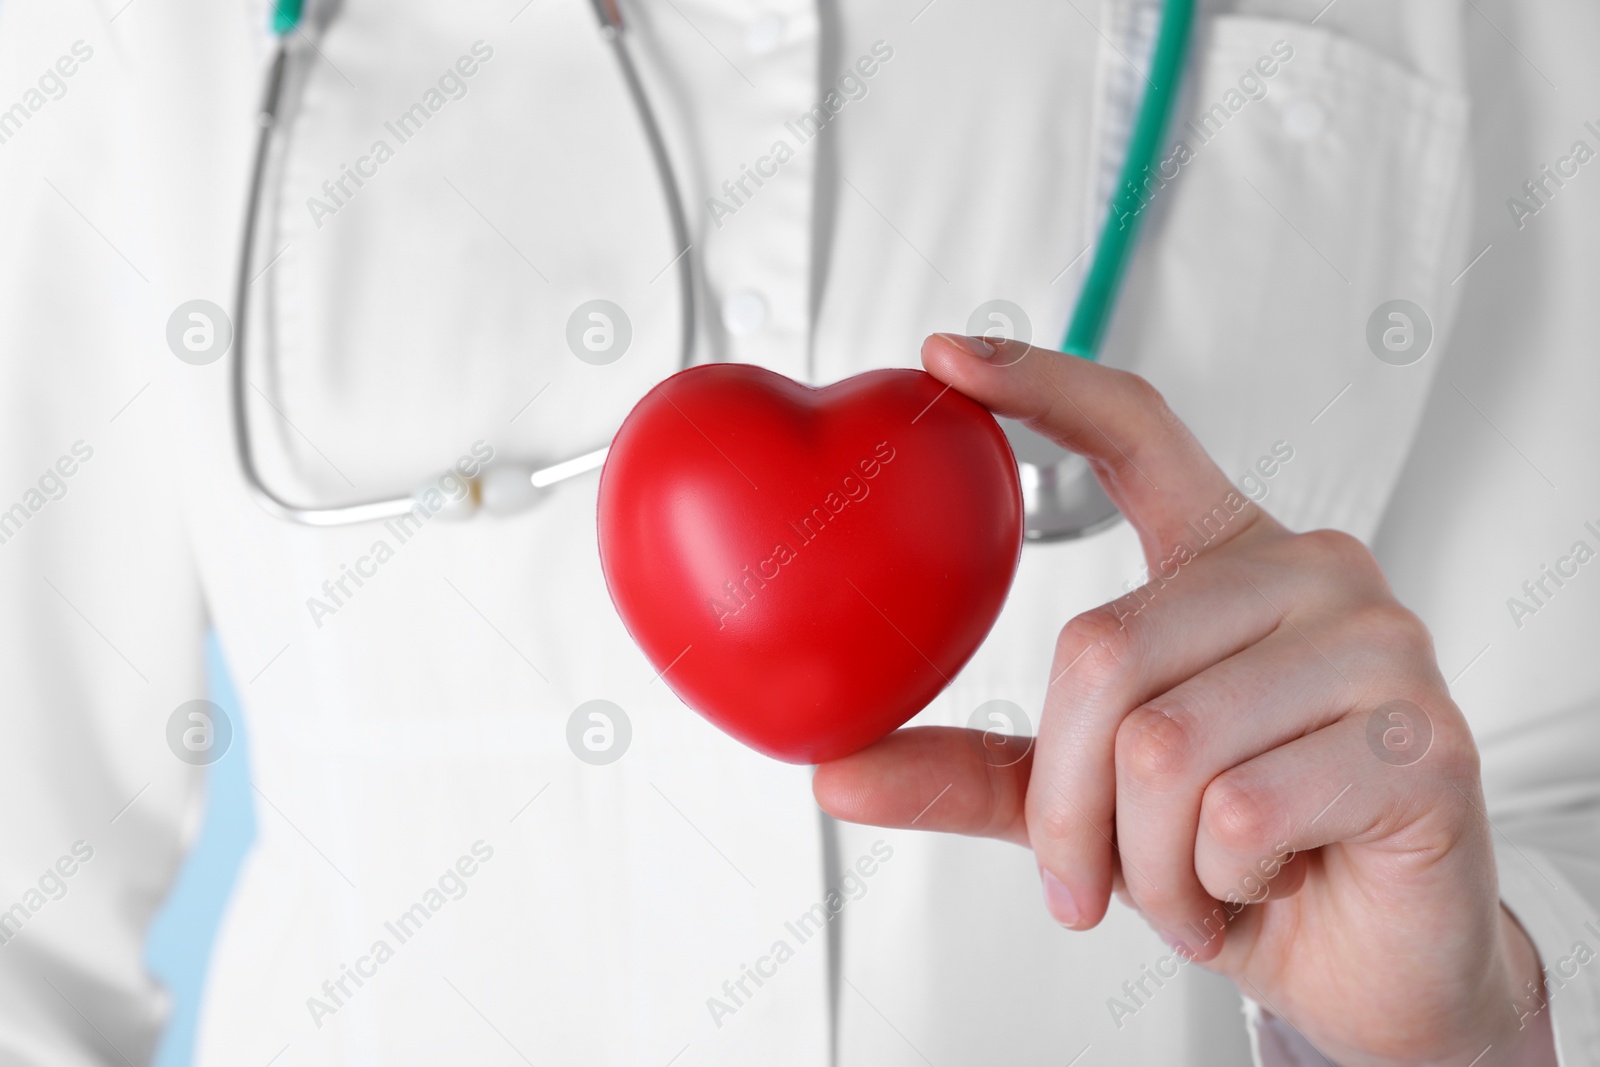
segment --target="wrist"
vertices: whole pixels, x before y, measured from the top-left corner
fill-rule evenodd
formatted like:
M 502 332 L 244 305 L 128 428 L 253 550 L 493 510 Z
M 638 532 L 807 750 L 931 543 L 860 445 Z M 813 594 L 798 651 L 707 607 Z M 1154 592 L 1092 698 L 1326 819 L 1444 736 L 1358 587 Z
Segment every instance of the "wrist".
M 1504 988 L 1509 989 L 1509 1003 L 1498 1010 L 1503 1013 L 1504 1025 L 1491 1028 L 1499 1035 L 1493 1039 L 1493 1051 L 1483 1058 L 1484 1065 L 1499 1064 L 1508 1067 L 1557 1067 L 1550 1006 L 1538 951 L 1515 917 L 1502 905 L 1500 909 L 1500 936 L 1502 972 L 1505 976 Z

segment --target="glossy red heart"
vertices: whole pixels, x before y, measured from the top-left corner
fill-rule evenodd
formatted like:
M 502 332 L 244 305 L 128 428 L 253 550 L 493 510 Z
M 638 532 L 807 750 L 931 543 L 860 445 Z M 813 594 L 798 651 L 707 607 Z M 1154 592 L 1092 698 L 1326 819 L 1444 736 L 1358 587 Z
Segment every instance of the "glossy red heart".
M 842 757 L 884 737 L 918 712 L 957 674 L 989 631 L 1003 604 L 1018 564 L 1022 539 L 1022 504 L 1015 460 L 1000 427 L 983 407 L 919 370 L 875 370 L 817 390 L 753 365 L 712 364 L 684 370 L 656 386 L 633 409 L 614 440 L 599 485 L 599 546 L 607 588 L 629 632 L 674 693 L 717 726 L 758 751 L 787 762 L 814 763 Z

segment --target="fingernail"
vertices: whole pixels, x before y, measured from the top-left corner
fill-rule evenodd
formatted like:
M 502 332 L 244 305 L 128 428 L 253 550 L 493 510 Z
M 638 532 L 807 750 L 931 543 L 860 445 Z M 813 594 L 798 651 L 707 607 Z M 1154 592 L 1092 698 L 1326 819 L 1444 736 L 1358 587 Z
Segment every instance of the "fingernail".
M 1052 873 L 1047 869 L 1041 869 L 1041 874 L 1046 905 L 1053 917 L 1061 924 L 1068 927 L 1076 927 L 1080 920 L 1080 912 L 1068 888 Z
M 970 355 L 979 358 L 988 358 L 993 356 L 997 350 L 994 345 L 984 338 L 980 337 L 947 333 L 942 333 L 938 335 L 948 343 Z

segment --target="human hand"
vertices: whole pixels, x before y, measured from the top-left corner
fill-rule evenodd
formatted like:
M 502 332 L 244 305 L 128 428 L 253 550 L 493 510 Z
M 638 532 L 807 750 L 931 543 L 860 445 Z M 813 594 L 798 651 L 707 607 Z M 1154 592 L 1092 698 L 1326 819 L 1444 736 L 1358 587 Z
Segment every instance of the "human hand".
M 1130 374 L 1018 343 L 934 335 L 922 347 L 926 369 L 955 389 L 1083 455 L 1139 535 L 1152 578 L 1141 590 L 1072 619 L 1059 634 L 1037 740 L 1025 758 L 997 767 L 973 731 L 913 727 L 816 771 L 814 792 L 823 809 L 844 820 L 1003 838 L 1035 850 L 1050 912 L 1069 929 L 1088 929 L 1104 918 L 1114 888 L 1177 950 L 1233 981 L 1338 1064 L 1555 1064 L 1548 1012 L 1518 1016 L 1541 979 L 1536 951 L 1501 904 L 1474 740 L 1442 677 L 1426 627 L 1397 602 L 1372 555 L 1354 538 L 1332 531 L 1293 534 L 1240 494 L 1148 383 Z

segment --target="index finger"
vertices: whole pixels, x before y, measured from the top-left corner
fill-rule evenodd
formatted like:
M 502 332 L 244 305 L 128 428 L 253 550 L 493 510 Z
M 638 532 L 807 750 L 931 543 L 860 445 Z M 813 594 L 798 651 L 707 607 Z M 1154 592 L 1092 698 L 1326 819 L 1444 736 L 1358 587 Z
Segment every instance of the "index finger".
M 935 333 L 924 342 L 921 356 L 928 372 L 996 413 L 1016 419 L 1065 448 L 1085 456 L 1106 492 L 1138 531 L 1147 559 L 1152 565 L 1198 540 L 1210 548 L 1233 538 L 1265 514 L 1241 494 L 1164 401 L 1160 393 L 1142 377 L 1020 342 Z

